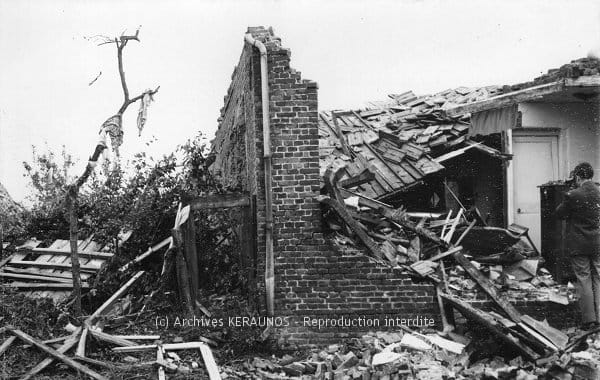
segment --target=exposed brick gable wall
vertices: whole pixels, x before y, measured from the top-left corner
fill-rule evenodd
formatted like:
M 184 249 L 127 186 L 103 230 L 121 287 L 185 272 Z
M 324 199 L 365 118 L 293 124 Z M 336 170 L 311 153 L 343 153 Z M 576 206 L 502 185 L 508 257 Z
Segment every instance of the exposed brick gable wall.
M 303 345 L 336 341 L 344 337 L 359 335 L 370 328 L 328 328 L 318 329 L 302 325 L 305 318 L 337 318 L 343 316 L 357 316 L 382 319 L 386 316 L 410 319 L 418 317 L 431 318 L 439 325 L 439 314 L 433 286 L 427 282 L 415 282 L 400 270 L 385 267 L 372 261 L 358 249 L 339 249 L 329 244 L 323 237 L 322 211 L 317 200 L 320 188 L 317 84 L 304 79 L 299 72 L 290 67 L 290 50 L 282 47 L 280 40 L 263 28 L 248 28 L 255 38 L 261 40 L 268 48 L 268 61 L 271 133 L 275 274 L 275 316 L 290 316 L 291 326 L 277 330 L 281 344 Z M 220 174 L 221 183 L 225 188 L 245 191 L 257 198 L 257 224 L 258 290 L 259 310 L 265 314 L 264 260 L 265 254 L 265 213 L 260 65 L 260 56 L 256 48 L 244 44 L 240 60 L 232 76 L 232 82 L 227 94 L 213 148 L 216 158 L 212 170 Z M 543 309 L 543 304 L 532 306 L 534 315 Z M 524 305 L 518 309 L 531 311 Z M 489 308 L 490 302 L 482 304 Z

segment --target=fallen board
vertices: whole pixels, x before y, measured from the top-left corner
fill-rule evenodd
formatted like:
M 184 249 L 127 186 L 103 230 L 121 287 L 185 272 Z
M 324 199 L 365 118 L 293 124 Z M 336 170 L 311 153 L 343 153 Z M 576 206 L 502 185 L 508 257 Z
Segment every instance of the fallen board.
M 40 297 L 45 297 L 53 299 L 57 303 L 66 298 L 71 294 L 71 290 L 60 291 L 56 290 L 47 290 L 36 294 Z M 54 255 L 47 261 L 51 263 L 71 264 L 70 255 L 66 256 L 58 255 Z M 78 241 L 78 251 L 81 251 L 87 247 L 91 241 L 92 236 L 84 240 Z M 70 250 L 70 241 L 66 240 L 57 240 L 57 243 L 60 243 L 59 249 L 61 248 Z M 58 273 L 70 275 L 72 281 L 72 274 L 71 270 L 52 269 L 51 273 Z M 82 281 L 88 279 L 92 273 L 80 272 L 80 277 Z M 86 264 L 90 261 L 84 258 L 80 260 L 80 264 Z
M 554 344 L 558 349 L 563 350 L 566 348 L 569 338 L 565 333 L 542 322 L 538 321 L 527 315 L 522 315 L 522 321 L 538 333 L 543 336 Z
M 467 318 L 485 327 L 502 342 L 507 344 L 513 347 L 521 353 L 526 358 L 532 360 L 536 360 L 541 356 L 522 343 L 515 337 L 505 332 L 500 323 L 495 321 L 493 317 L 461 300 L 452 296 L 445 294 L 439 294 L 443 299 L 448 302 L 459 311 Z
M 23 289 L 72 289 L 73 286 L 72 283 L 56 283 L 58 282 L 50 283 L 31 283 L 15 282 L 11 282 L 13 283 L 4 284 L 1 286 Z M 81 283 L 82 289 L 88 289 L 90 284 L 85 283 Z
M 140 271 L 106 301 L 93 313 L 84 321 L 84 325 L 88 327 L 93 325 L 93 324 L 97 318 L 110 309 L 116 300 L 127 292 L 129 287 L 138 279 L 139 279 L 144 272 Z M 77 345 L 80 340 L 80 336 L 83 330 L 83 327 L 77 327 L 71 336 L 69 336 L 60 347 L 55 350 L 61 353 L 65 353 L 74 346 Z M 54 358 L 50 357 L 40 362 L 27 373 L 22 379 L 23 380 L 31 379 L 54 361 Z
M 84 373 L 89 376 L 95 379 L 100 380 L 108 380 L 107 378 L 97 373 L 89 368 L 78 363 L 72 359 L 63 354 L 64 353 L 54 349 L 36 340 L 32 337 L 25 333 L 19 330 L 12 330 L 11 332 L 16 336 L 27 343 L 35 346 L 46 353 L 80 372 Z
M 72 251 L 64 249 L 40 248 L 35 248 L 28 251 L 32 254 L 37 254 L 41 255 L 45 254 L 55 256 L 70 256 Z M 80 257 L 85 258 L 95 258 L 108 259 L 114 256 L 113 254 L 108 252 L 84 251 L 79 251 L 78 253 Z
M 31 261 L 12 261 L 7 264 L 11 266 L 26 267 L 30 267 L 46 269 L 71 269 L 71 264 L 43 262 Z M 89 272 L 93 273 L 98 271 L 99 267 L 97 266 L 81 265 L 81 271 Z
M 48 286 L 40 285 L 40 281 L 47 283 L 71 284 L 72 280 L 69 240 L 56 240 L 48 248 L 39 248 L 40 241 L 32 239 L 17 248 L 17 252 L 2 266 L 0 277 L 5 280 L 17 280 L 8 286 L 20 288 L 22 293 L 29 297 L 38 298 L 50 298 L 57 303 L 69 297 L 72 291 L 71 286 L 60 285 Z M 100 244 L 94 242 L 91 236 L 86 239 L 78 241 L 78 250 L 80 254 L 81 271 L 80 276 L 83 283 L 94 274 L 98 272 L 105 262 L 114 255 L 109 252 L 105 252 Z M 25 285 L 29 282 L 33 285 Z
M 493 283 L 486 277 L 459 251 L 457 251 L 452 255 L 458 264 L 462 266 L 465 270 L 493 300 L 510 318 L 510 319 L 516 323 L 520 322 L 521 318 L 521 314 L 516 309 L 504 296 L 499 293 Z
M 367 235 L 367 234 L 352 217 L 348 212 L 345 207 L 335 200 L 326 196 L 320 196 L 318 201 L 330 207 L 353 231 L 367 248 L 374 257 L 381 260 L 384 256 L 383 254 L 373 239 Z
M 14 268 L 6 266 L 2 268 L 2 273 L 9 273 L 7 272 L 13 273 L 40 276 L 51 278 L 67 280 L 72 280 L 72 276 L 70 273 L 66 274 L 60 273 L 41 273 L 38 269 L 32 268 Z
M 0 277 L 4 278 L 21 279 L 26 280 L 41 281 L 45 281 L 63 283 L 71 283 L 71 280 L 64 278 L 53 277 L 38 275 L 34 275 L 14 273 L 9 273 L 0 271 Z

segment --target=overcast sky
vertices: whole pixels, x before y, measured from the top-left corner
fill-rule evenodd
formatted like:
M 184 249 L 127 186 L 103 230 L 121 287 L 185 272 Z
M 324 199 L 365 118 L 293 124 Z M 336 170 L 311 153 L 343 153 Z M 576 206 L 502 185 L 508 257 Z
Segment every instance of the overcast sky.
M 387 94 L 411 90 L 421 95 L 454 87 L 517 83 L 530 80 L 544 72 L 600 48 L 600 5 L 598 1 L 485 1 L 479 0 L 355 1 L 24 1 L 0 0 L 0 181 L 17 201 L 24 200 L 26 188 L 21 161 L 31 159 L 31 145 L 43 146 L 46 141 L 53 150 L 63 145 L 80 161 L 81 171 L 96 142 L 99 125 L 116 112 L 122 101 L 114 45 L 98 46 L 85 38 L 99 34 L 117 36 L 125 30 L 133 33 L 141 24 L 140 43 L 131 42 L 124 51 L 125 71 L 132 96 L 160 84 L 161 88 L 149 110 L 146 128 L 141 138 L 137 136 L 135 121 L 138 105 L 131 106 L 124 118 L 125 142 L 122 148 L 125 158 L 144 148 L 156 156 L 169 152 L 200 130 L 212 139 L 232 71 L 239 59 L 247 26 L 272 26 L 284 45 L 292 49 L 292 66 L 302 72 L 304 77 L 319 82 L 319 109 L 345 108 L 362 105 L 363 101 L 385 99 Z M 153 135 L 158 140 L 148 148 L 145 144 Z M 88 85 L 100 72 L 101 76 L 92 86 Z

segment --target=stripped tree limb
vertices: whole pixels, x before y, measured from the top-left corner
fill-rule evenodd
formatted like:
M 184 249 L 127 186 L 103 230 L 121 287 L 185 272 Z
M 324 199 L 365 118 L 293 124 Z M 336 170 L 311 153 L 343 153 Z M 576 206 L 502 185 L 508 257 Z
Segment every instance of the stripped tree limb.
M 92 86 L 100 77 L 102 75 L 102 71 L 100 71 L 98 75 L 90 82 L 89 82 L 88 86 Z
M 110 136 L 112 146 L 118 159 L 118 148 L 121 144 L 123 135 L 122 128 L 122 115 L 130 105 L 141 99 L 146 95 L 152 96 L 158 92 L 160 85 L 154 90 L 148 90 L 134 98 L 130 98 L 123 65 L 123 50 L 129 41 L 134 40 L 139 42 L 139 28 L 134 35 L 123 35 L 113 40 L 117 47 L 117 53 L 118 67 L 124 99 L 122 104 L 116 114 L 104 122 L 101 127 L 99 141 L 96 146 L 92 155 L 89 160 L 83 173 L 74 183 L 68 186 L 66 199 L 67 211 L 70 227 L 70 240 L 72 271 L 73 281 L 74 309 L 75 315 L 81 315 L 81 284 L 79 262 L 79 257 L 77 247 L 78 234 L 77 225 L 77 201 L 79 190 L 88 179 L 97 164 L 99 157 L 107 147 L 106 138 Z

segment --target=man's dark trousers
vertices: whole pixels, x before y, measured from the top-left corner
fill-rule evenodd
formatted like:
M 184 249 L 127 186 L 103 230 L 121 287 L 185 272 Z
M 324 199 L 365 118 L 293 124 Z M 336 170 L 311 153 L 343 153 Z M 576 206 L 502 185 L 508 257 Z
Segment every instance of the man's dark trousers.
M 595 322 L 600 322 L 600 191 L 597 185 L 591 181 L 585 181 L 578 188 L 570 191 L 565 195 L 565 199 L 557 209 L 557 215 L 562 218 L 567 219 L 569 226 L 567 236 L 567 245 L 573 269 L 578 281 L 577 285 L 579 298 L 579 303 L 584 323 Z

